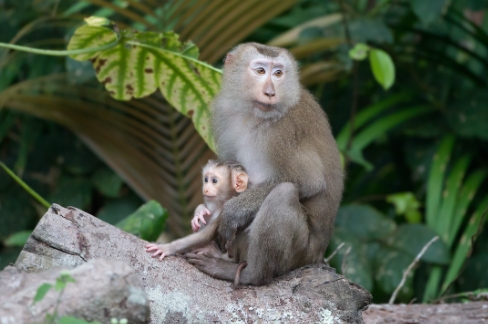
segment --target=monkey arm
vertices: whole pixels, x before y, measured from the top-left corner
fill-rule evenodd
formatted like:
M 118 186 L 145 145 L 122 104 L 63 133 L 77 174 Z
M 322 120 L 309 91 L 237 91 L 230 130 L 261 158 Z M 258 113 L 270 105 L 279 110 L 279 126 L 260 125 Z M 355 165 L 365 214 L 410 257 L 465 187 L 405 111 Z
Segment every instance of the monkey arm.
M 233 241 L 236 233 L 239 228 L 245 228 L 251 223 L 259 209 L 270 192 L 277 184 L 273 182 L 269 182 L 250 187 L 238 196 L 231 199 L 224 204 L 220 217 L 219 234 L 227 241 Z

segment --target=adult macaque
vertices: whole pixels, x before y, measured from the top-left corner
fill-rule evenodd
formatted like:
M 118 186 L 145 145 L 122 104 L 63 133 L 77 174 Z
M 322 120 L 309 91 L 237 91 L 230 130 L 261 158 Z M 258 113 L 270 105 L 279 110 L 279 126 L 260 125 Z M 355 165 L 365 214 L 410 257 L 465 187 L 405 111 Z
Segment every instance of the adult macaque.
M 210 160 L 204 168 L 202 173 L 203 183 L 203 192 L 205 204 L 199 205 L 195 211 L 195 216 L 192 221 L 192 227 L 196 232 L 201 228 L 200 221 L 204 224 L 209 223 L 200 231 L 167 244 L 157 244 L 153 243 L 146 245 L 146 252 L 153 253 L 152 257 L 159 257 L 161 261 L 164 257 L 178 253 L 183 253 L 195 248 L 201 247 L 212 242 L 216 238 L 219 224 L 219 216 L 225 202 L 240 193 L 246 190 L 248 181 L 248 176 L 242 166 L 230 162 L 223 163 Z M 207 247 L 199 250 L 198 252 L 215 255 L 218 251 L 215 246 L 211 245 Z
M 241 271 L 239 283 L 258 285 L 269 283 L 274 277 L 306 264 L 323 262 L 323 256 L 327 247 L 343 191 L 343 173 L 338 150 L 325 114 L 311 94 L 302 88 L 299 82 L 297 63 L 287 50 L 254 43 L 241 44 L 228 54 L 225 61 L 222 88 L 213 103 L 213 127 L 219 158 L 226 160 L 235 160 L 243 165 L 249 176 L 249 186 L 246 191 L 226 202 L 220 216 L 219 233 L 226 242 L 225 247 L 237 262 L 231 262 L 207 253 L 187 253 L 188 261 L 204 272 L 216 278 L 233 281 L 243 260 L 249 264 Z

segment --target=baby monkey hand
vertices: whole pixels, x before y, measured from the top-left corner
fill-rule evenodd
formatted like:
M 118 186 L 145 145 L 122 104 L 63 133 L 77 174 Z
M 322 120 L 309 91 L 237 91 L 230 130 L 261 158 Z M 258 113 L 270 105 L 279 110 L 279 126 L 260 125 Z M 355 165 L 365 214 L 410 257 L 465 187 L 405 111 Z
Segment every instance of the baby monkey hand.
M 162 261 L 166 256 L 173 255 L 175 252 L 173 248 L 172 249 L 171 244 L 160 244 L 150 243 L 145 246 L 146 250 L 146 252 L 151 253 L 153 253 L 151 257 L 156 259 L 160 254 L 159 260 Z
M 210 211 L 206 208 L 204 204 L 200 204 L 195 210 L 195 214 L 191 222 L 191 224 L 193 232 L 198 232 L 201 227 L 200 222 L 206 225 L 206 221 L 205 216 L 209 216 L 211 215 Z

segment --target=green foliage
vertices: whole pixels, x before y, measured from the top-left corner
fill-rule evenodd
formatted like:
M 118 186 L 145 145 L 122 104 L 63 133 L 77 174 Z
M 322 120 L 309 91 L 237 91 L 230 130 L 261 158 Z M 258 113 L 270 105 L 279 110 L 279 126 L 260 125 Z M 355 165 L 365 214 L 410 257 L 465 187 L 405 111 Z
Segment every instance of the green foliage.
M 373 74 L 377 82 L 387 91 L 393 84 L 395 79 L 395 68 L 393 62 L 391 58 L 385 51 L 378 49 L 371 49 L 369 56 L 370 63 Z
M 74 278 L 71 275 L 69 271 L 62 270 L 57 278 L 54 284 L 45 283 L 38 287 L 36 294 L 33 300 L 32 305 L 43 300 L 47 293 L 53 288 L 60 294 L 56 302 L 55 309 L 53 313 L 47 313 L 46 318 L 45 324 L 102 324 L 99 322 L 90 322 L 70 316 L 63 316 L 58 318 L 57 310 L 59 305 L 62 301 L 61 296 L 62 296 L 67 284 L 76 282 Z
M 488 133 L 486 130 L 486 126 L 488 123 L 488 107 L 485 102 L 488 102 L 488 94 L 483 91 L 463 96 L 451 105 L 448 114 L 448 121 L 457 136 L 471 138 L 476 137 L 484 140 L 488 140 Z
M 101 324 L 101 323 L 97 321 L 93 322 L 89 322 L 82 319 L 78 319 L 74 317 L 68 316 L 64 316 L 60 318 L 59 319 L 57 323 L 58 324 Z
M 365 108 L 356 116 L 354 122 L 355 130 L 354 141 L 350 141 L 352 129 L 350 121 L 345 125 L 337 137 L 337 143 L 340 151 L 346 153 L 351 160 L 363 166 L 369 171 L 373 168 L 372 164 L 365 159 L 363 155 L 363 150 L 374 141 L 377 140 L 387 132 L 410 119 L 433 111 L 429 107 L 423 106 L 403 108 L 402 110 L 388 114 L 383 114 L 383 112 L 391 108 L 396 104 L 410 97 L 409 93 L 402 93 L 390 97 Z M 347 147 L 350 143 L 350 148 Z
M 373 48 L 363 43 L 357 43 L 354 48 L 349 51 L 349 55 L 352 59 L 361 61 L 368 57 L 369 57 L 370 66 L 374 77 L 377 82 L 387 91 L 393 84 L 395 80 L 395 67 L 393 62 L 389 54 L 384 51 L 379 49 Z
M 123 230 L 138 236 L 145 240 L 152 241 L 156 240 L 159 235 L 165 228 L 165 222 L 168 216 L 167 211 L 161 207 L 159 203 L 153 200 L 151 200 L 142 206 L 132 214 L 128 216 L 123 220 L 116 224 L 117 227 Z
M 10 176 L 27 192 L 41 204 L 45 207 L 49 209 L 50 204 L 39 195 L 23 181 L 14 173 L 2 162 L 0 162 L 0 167 Z
M 406 219 L 409 223 L 419 223 L 421 220 L 421 214 L 419 210 L 420 203 L 412 192 L 406 192 L 404 193 L 400 193 L 389 195 L 387 196 L 386 201 L 393 204 L 395 206 L 395 210 L 397 215 L 404 215 Z
M 369 290 L 377 289 L 386 294 L 391 294 L 400 282 L 404 271 L 414 259 L 430 239 L 435 236 L 435 232 L 421 224 L 409 224 L 397 226 L 395 222 L 377 210 L 367 205 L 352 204 L 341 207 L 336 219 L 336 228 L 329 251 L 338 247 L 341 243 L 346 242 L 345 246 L 338 252 L 338 257 L 331 260 L 331 264 L 340 270 L 344 261 L 346 265 L 344 275 Z M 449 260 L 449 253 L 447 247 L 442 242 L 436 241 L 421 258 L 424 262 L 435 264 L 447 264 Z M 400 293 L 400 297 L 404 299 L 413 296 L 413 274 L 410 275 Z M 350 248 L 349 253 L 345 252 Z
M 92 182 L 97 189 L 103 194 L 108 197 L 117 198 L 122 187 L 123 181 L 115 172 L 108 168 L 99 168 L 92 176 Z
M 225 11 L 228 19 L 221 21 L 219 10 L 210 10 L 209 3 L 218 8 L 225 0 L 145 4 L 151 13 L 141 12 L 134 1 L 97 5 L 87 2 L 58 1 L 58 15 L 69 19 L 72 14 L 105 17 L 79 28 L 71 38 L 75 26 L 59 28 L 53 1 L 22 2 L 8 0 L 0 3 L 0 19 L 6 23 L 0 36 L 1 42 L 53 48 L 69 38 L 82 59 L 93 59 L 93 70 L 88 61 L 28 55 L 13 51 L 0 53 L 0 106 L 17 111 L 0 110 L 0 159 L 19 177 L 43 197 L 72 204 L 115 224 L 142 204 L 129 187 L 134 188 L 140 197 L 157 197 L 175 215 L 190 215 L 195 192 L 200 190 L 198 161 L 204 161 L 212 155 L 195 138 L 191 123 L 181 116 L 176 117 L 157 95 L 118 103 L 92 84 L 95 77 L 118 99 L 140 98 L 159 90 L 177 110 L 192 118 L 197 129 L 212 146 L 212 138 L 206 135 L 210 111 L 207 104 L 219 88 L 221 71 L 197 60 L 216 62 L 233 46 L 244 39 L 287 47 L 300 60 L 301 80 L 315 95 L 327 112 L 344 159 L 347 177 L 343 208 L 337 218 L 337 228 L 329 249 L 347 243 L 330 262 L 346 274 L 348 278 L 372 291 L 376 302 L 386 301 L 398 283 L 403 272 L 427 241 L 437 233 L 442 239 L 430 247 L 400 293 L 400 301 L 408 302 L 414 297 L 426 301 L 444 295 L 486 286 L 486 217 L 482 217 L 487 207 L 487 115 L 486 78 L 488 46 L 488 18 L 465 10 L 488 10 L 487 1 L 346 1 L 347 6 L 339 7 L 338 2 L 270 0 L 248 11 L 238 6 Z M 32 230 L 41 211 L 38 204 L 4 172 L 0 172 L 0 238 L 3 244 L 21 245 L 22 235 L 16 233 Z M 139 216 L 123 225 L 137 235 L 153 237 L 162 229 L 161 217 Z M 52 124 L 42 124 L 18 111 L 61 123 L 75 132 L 105 161 L 105 166 L 78 141 Z M 15 260 L 16 247 L 0 250 L 0 264 Z M 168 221 L 177 236 L 185 232 L 172 225 L 186 223 L 185 216 Z M 193 39 L 200 49 L 181 41 L 171 30 L 177 30 L 183 40 Z M 369 58 L 369 64 L 359 64 L 351 71 L 352 61 Z M 110 21 L 116 21 L 128 29 L 118 31 Z M 357 44 L 348 54 L 349 44 Z
M 38 287 L 36 294 L 34 298 L 33 303 L 36 303 L 40 301 L 44 298 L 47 293 L 53 286 L 52 284 L 45 283 Z
M 439 17 L 444 7 L 448 4 L 448 0 L 431 0 L 427 1 L 421 0 L 410 0 L 409 2 L 413 10 L 419 19 L 425 24 L 429 24 Z
M 426 226 L 421 224 L 406 224 L 399 227 L 398 228 L 394 236 L 391 236 L 388 240 L 389 245 L 399 250 L 401 250 L 409 254 L 412 258 L 418 255 L 418 254 L 422 249 L 436 234 L 433 230 Z M 421 260 L 431 263 L 440 264 L 449 264 L 449 251 L 445 244 L 439 240 L 438 240 L 432 244 L 426 252 L 422 255 Z
M 426 202 L 427 210 L 427 222 L 429 226 L 440 234 L 443 241 L 451 248 L 460 231 L 462 223 L 469 218 L 468 209 L 478 189 L 488 174 L 487 170 L 482 169 L 474 171 L 464 178 L 471 159 L 470 155 L 463 156 L 452 162 L 451 172 L 447 172 L 455 143 L 453 136 L 446 136 L 439 145 L 437 152 L 435 153 L 429 176 Z M 458 274 L 467 257 L 468 246 L 466 240 L 474 235 L 474 224 L 480 225 L 479 216 L 474 216 L 473 224 L 465 228 L 454 262 L 450 266 L 447 277 L 441 287 L 446 289 Z M 438 295 L 441 283 L 441 268 L 436 268 L 431 275 L 424 296 L 424 300 L 430 300 Z M 478 210 L 479 215 L 482 210 Z
M 152 32 L 139 33 L 132 30 L 125 30 L 120 32 L 121 41 L 116 47 L 100 52 L 70 56 L 81 61 L 90 59 L 96 72 L 98 80 L 103 83 L 111 95 L 117 99 L 122 100 L 145 97 L 151 94 L 158 88 L 168 101 L 183 114 L 192 118 L 198 131 L 210 147 L 214 147 L 212 135 L 209 131 L 209 121 L 210 117 L 209 104 L 219 89 L 221 80 L 221 72 L 209 65 L 197 60 L 198 50 L 196 46 L 190 42 L 183 43 L 179 41 L 178 35 L 173 32 L 158 33 Z M 78 28 L 70 41 L 68 49 L 73 50 L 101 46 L 114 42 L 117 37 L 112 28 L 100 26 L 94 16 L 96 24 L 91 26 L 91 20 L 87 21 L 88 25 Z
M 23 247 L 32 233 L 32 231 L 21 231 L 11 235 L 4 241 L 4 245 L 8 247 Z

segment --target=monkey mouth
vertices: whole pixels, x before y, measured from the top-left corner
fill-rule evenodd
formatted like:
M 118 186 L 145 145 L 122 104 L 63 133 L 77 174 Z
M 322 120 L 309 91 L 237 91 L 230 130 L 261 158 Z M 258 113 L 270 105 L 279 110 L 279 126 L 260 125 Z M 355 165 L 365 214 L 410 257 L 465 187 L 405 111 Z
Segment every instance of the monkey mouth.
M 216 198 L 216 196 L 214 196 L 204 195 L 205 198 L 208 198 L 213 199 L 211 198 Z
M 254 107 L 255 107 L 264 112 L 268 112 L 275 109 L 276 105 L 277 104 L 267 104 L 262 102 L 256 101 L 254 101 Z

